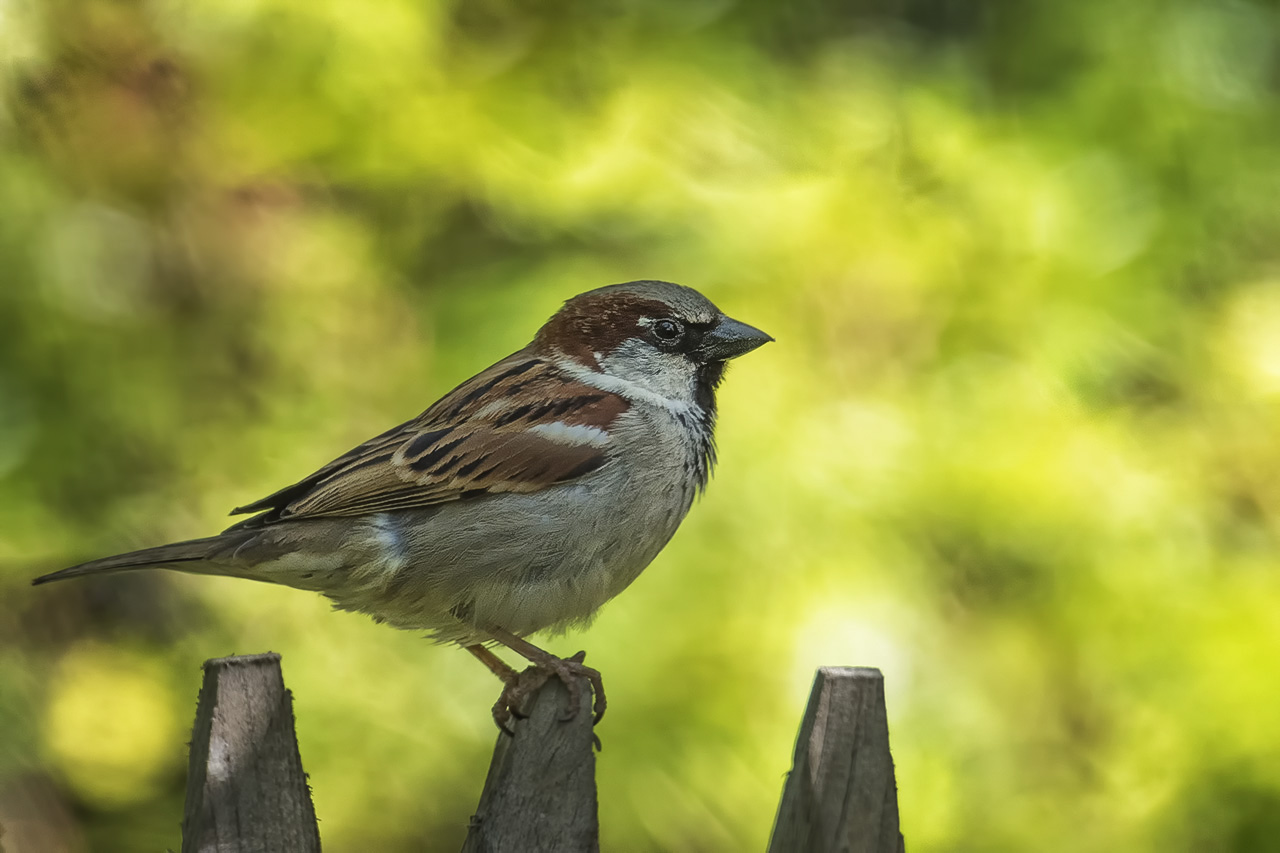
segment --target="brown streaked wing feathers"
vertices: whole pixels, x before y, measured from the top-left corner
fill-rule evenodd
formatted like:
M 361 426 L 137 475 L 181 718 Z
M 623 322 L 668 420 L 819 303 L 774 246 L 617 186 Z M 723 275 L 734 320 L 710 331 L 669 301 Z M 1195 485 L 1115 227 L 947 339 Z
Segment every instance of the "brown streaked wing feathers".
M 535 491 L 582 476 L 609 461 L 602 447 L 555 442 L 527 430 L 537 423 L 557 421 L 607 430 L 628 405 L 624 399 L 570 379 L 528 350 L 521 350 L 460 385 L 418 417 L 368 441 L 295 484 L 232 512 L 262 513 L 235 526 L 259 526 L 281 520 L 323 516 L 349 516 L 433 505 L 487 493 Z M 539 402 L 520 403 L 509 396 L 518 391 L 523 400 Z

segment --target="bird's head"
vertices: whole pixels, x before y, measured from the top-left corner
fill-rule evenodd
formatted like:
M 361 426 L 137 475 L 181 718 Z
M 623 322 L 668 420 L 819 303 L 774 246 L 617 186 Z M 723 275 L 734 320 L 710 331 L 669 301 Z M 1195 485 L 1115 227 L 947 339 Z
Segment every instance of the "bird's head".
M 713 390 L 723 376 L 726 362 L 773 340 L 767 333 L 727 316 L 697 290 L 669 282 L 646 280 L 606 286 L 572 297 L 540 330 L 533 345 L 550 356 L 570 359 L 580 367 L 636 385 L 668 399 L 713 405 Z

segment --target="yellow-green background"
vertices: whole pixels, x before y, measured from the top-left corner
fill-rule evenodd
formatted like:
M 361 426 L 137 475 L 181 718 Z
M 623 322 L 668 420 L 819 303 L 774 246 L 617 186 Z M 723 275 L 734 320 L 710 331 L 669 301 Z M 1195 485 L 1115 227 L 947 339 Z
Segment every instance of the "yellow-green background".
M 226 511 L 300 477 L 524 343 L 564 298 L 604 283 L 650 277 L 686 282 L 779 340 L 733 365 L 722 393 L 721 466 L 708 494 L 658 561 L 583 634 L 546 640 L 560 654 L 586 647 L 611 689 L 598 774 L 605 851 L 762 851 L 815 666 L 858 663 L 884 669 L 904 831 L 912 851 L 1254 851 L 1280 843 L 1280 8 L 1246 0 L 803 0 L 456 0 L 42 0 L 0 0 L 0 818 L 7 853 L 176 849 L 189 727 L 205 657 L 280 651 L 327 851 L 457 850 L 496 737 L 488 711 L 499 685 L 467 655 L 329 608 L 320 596 L 234 580 L 139 574 L 30 589 L 29 577 L 84 558 L 220 530 Z

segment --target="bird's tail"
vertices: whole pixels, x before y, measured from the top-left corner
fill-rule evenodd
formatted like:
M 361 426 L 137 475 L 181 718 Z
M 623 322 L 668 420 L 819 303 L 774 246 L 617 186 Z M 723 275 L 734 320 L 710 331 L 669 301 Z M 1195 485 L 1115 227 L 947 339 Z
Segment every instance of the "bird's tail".
M 94 574 L 149 568 L 168 568 L 197 573 L 216 570 L 209 564 L 203 572 L 199 565 L 217 551 L 228 545 L 226 536 L 215 536 L 206 538 L 189 540 L 117 555 L 87 562 L 35 578 L 32 583 L 38 585 L 54 581 Z

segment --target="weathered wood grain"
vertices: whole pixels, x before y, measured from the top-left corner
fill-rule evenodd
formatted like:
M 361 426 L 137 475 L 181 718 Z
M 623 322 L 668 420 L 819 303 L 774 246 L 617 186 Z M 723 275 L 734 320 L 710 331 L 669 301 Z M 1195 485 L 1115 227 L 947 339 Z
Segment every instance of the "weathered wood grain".
M 316 820 L 296 740 L 291 694 L 284 688 L 279 655 L 270 654 L 212 659 L 204 663 L 204 675 L 190 748 L 187 792 L 183 823 L 183 853 L 320 853 L 320 843 Z
M 889 747 L 883 676 L 878 669 L 826 667 L 819 669 L 797 739 L 792 770 L 787 777 L 768 853 L 904 853 L 905 847 L 899 827 L 896 781 Z
M 559 719 L 567 708 L 568 692 L 560 680 L 552 678 L 532 697 L 529 718 L 515 722 L 514 738 L 500 733 L 476 814 L 473 818 L 462 853 L 599 853 L 599 833 L 590 687 L 582 680 L 578 712 L 570 722 Z

